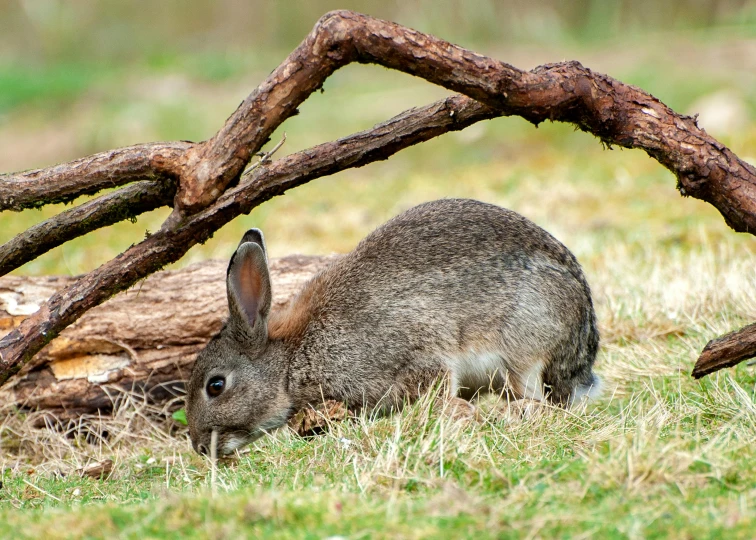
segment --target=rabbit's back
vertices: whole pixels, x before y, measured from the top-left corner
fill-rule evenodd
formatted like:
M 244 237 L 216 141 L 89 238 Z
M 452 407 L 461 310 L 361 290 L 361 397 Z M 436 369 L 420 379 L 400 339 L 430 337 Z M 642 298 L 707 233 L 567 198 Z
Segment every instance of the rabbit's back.
M 422 204 L 394 218 L 365 238 L 358 246 L 319 275 L 302 294 L 310 297 L 302 307 L 308 324 L 299 342 L 300 351 L 324 358 L 321 377 L 356 387 L 365 396 L 377 396 L 408 372 L 438 369 L 439 362 L 452 373 L 454 384 L 469 391 L 509 383 L 517 394 L 541 399 L 545 383 L 552 399 L 564 403 L 596 382 L 591 369 L 597 350 L 598 336 L 589 288 L 575 257 L 549 233 L 515 212 L 472 200 L 448 199 Z

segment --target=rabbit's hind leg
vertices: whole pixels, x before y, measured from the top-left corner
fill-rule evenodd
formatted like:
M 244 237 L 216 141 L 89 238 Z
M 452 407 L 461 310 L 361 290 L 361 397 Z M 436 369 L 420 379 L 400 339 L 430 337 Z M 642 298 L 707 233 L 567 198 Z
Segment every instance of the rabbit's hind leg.
M 519 370 L 519 373 L 511 372 L 510 379 L 514 387 L 515 394 L 521 398 L 536 401 L 543 401 L 545 398 L 545 392 L 543 378 L 543 370 L 544 362 L 540 361 L 535 361 L 524 369 Z

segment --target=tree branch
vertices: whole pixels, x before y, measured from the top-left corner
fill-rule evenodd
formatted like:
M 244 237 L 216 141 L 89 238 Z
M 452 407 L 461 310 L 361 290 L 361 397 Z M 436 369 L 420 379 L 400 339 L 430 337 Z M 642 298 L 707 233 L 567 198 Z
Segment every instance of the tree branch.
M 211 206 L 188 218 L 174 230 L 163 229 L 78 280 L 70 286 L 54 295 L 34 314 L 23 321 L 21 325 L 0 340 L 0 384 L 16 372 L 63 329 L 80 317 L 83 313 L 150 274 L 182 257 L 189 248 L 210 238 L 214 232 L 240 214 L 247 213 L 266 200 L 313 179 L 387 158 L 402 149 L 450 131 L 460 130 L 478 121 L 499 116 L 496 112 L 478 102 L 462 96 L 455 96 L 418 109 L 409 110 L 388 121 L 373 128 L 336 141 L 326 143 L 258 167 L 249 180 L 227 191 Z
M 37 208 L 47 204 L 69 202 L 82 195 L 93 194 L 103 189 L 124 185 L 135 181 L 153 179 L 174 179 L 178 177 L 176 165 L 185 153 L 194 144 L 187 142 L 165 142 L 137 145 L 103 152 L 70 162 L 43 169 L 32 170 L 18 173 L 0 174 L 0 211 L 9 210 L 19 211 L 28 208 Z
M 256 153 L 277 126 L 295 112 L 297 107 L 337 69 L 351 62 L 373 63 L 414 75 L 487 104 L 503 115 L 519 115 L 536 124 L 545 120 L 570 122 L 600 138 L 605 144 L 642 149 L 676 175 L 680 192 L 709 202 L 719 210 L 732 228 L 740 232 L 756 232 L 756 170 L 698 127 L 694 118 L 678 114 L 646 92 L 585 68 L 575 61 L 542 66 L 528 72 L 397 24 L 346 11 L 326 13 L 302 43 L 241 105 L 212 139 L 189 150 L 176 197 L 176 208 L 189 214 L 209 204 L 238 176 L 252 154 Z
M 718 370 L 734 366 L 743 361 L 756 356 L 756 322 L 738 330 L 709 341 L 697 361 L 691 375 L 697 379 Z
M 34 226 L 0 246 L 0 277 L 56 247 L 68 241 L 100 228 L 128 219 L 133 219 L 138 215 L 171 203 L 176 190 L 173 182 L 166 180 L 155 180 L 138 182 L 70 209 Z
M 22 173 L 0 183 L 0 208 L 17 208 L 94 192 L 113 178 L 121 184 L 149 174 L 168 174 L 180 179 L 175 205 L 181 214 L 191 214 L 213 202 L 240 174 L 252 155 L 259 151 L 274 130 L 297 110 L 298 106 L 337 69 L 352 62 L 373 63 L 415 75 L 488 104 L 502 115 L 519 115 L 536 124 L 545 120 L 570 122 L 600 138 L 605 144 L 642 149 L 676 175 L 681 194 L 709 202 L 720 211 L 728 224 L 738 232 L 756 232 L 756 170 L 698 127 L 694 118 L 677 114 L 648 93 L 592 71 L 575 62 L 544 65 L 527 72 L 428 35 L 391 23 L 348 11 L 326 13 L 296 50 L 242 103 L 213 138 L 143 168 L 138 175 L 105 172 L 114 166 L 105 159 L 101 174 L 93 174 L 97 187 L 70 187 L 44 195 L 56 174 L 69 181 L 64 171 Z M 23 197 L 2 184 L 24 185 L 30 194 Z M 180 215 L 172 223 L 181 223 Z

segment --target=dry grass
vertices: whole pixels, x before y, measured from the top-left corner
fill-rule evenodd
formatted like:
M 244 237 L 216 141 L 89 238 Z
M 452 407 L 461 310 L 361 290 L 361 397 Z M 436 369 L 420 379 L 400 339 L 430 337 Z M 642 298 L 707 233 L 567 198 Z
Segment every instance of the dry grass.
M 3 421 L 0 425 L 3 451 L 3 467 L 6 473 L 28 473 L 31 469 L 36 474 L 47 476 L 68 476 L 76 474 L 92 464 L 110 460 L 114 462 L 114 478 L 119 478 L 125 469 L 124 465 L 147 449 L 159 448 L 161 454 L 182 453 L 189 449 L 183 429 L 176 425 L 168 411 L 176 408 L 173 402 L 158 406 L 146 403 L 142 396 L 123 393 L 119 396 L 119 404 L 112 415 L 95 416 L 83 415 L 76 420 L 62 425 L 43 411 L 21 412 L 9 406 L 0 411 Z

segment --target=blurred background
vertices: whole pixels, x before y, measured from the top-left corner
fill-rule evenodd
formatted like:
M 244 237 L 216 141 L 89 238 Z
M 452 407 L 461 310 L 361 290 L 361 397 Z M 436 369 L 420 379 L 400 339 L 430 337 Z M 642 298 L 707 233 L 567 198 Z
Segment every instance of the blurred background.
M 200 141 L 214 134 L 247 94 L 297 46 L 324 12 L 343 7 L 402 23 L 522 68 L 575 59 L 592 69 L 644 88 L 680 113 L 700 113 L 700 124 L 744 159 L 756 163 L 756 0 L 607 1 L 509 0 L 328 1 L 198 0 L 124 1 L 0 0 L 0 172 L 42 167 L 111 148 L 149 141 L 183 139 Z M 192 249 L 179 265 L 211 257 L 228 258 L 243 230 L 255 225 L 264 229 L 272 254 L 348 252 L 368 231 L 405 208 L 433 198 L 456 196 L 473 197 L 510 207 L 547 228 L 574 250 L 591 272 L 611 245 L 642 255 L 658 251 L 707 249 L 717 243 L 752 252 L 754 237 L 732 233 L 715 210 L 703 202 L 679 197 L 671 174 L 640 151 L 606 150 L 595 138 L 562 124 L 543 124 L 537 129 L 517 117 L 482 123 L 404 151 L 388 161 L 314 181 L 268 203 L 228 225 L 206 244 Z M 426 104 L 448 93 L 423 81 L 378 67 L 352 65 L 336 73 L 271 140 L 272 147 L 286 131 L 288 139 L 279 156 L 366 128 L 410 107 Z M 20 274 L 81 274 L 99 265 L 158 228 L 169 210 L 162 209 L 71 242 L 16 271 Z M 0 242 L 63 209 L 59 206 L 0 215 Z

